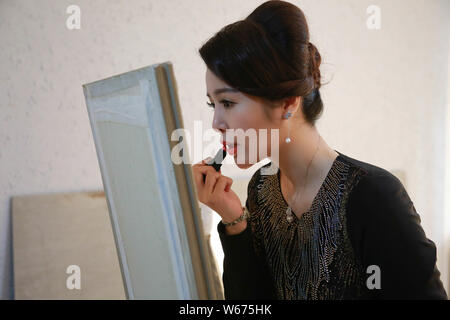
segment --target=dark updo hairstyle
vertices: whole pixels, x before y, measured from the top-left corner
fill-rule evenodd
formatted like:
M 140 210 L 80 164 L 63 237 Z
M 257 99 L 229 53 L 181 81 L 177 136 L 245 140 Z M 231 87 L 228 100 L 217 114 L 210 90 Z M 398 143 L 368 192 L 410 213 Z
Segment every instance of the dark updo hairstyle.
M 244 93 L 262 98 L 270 102 L 276 102 L 288 97 L 299 96 L 303 97 L 303 113 L 306 121 L 313 126 L 322 113 L 323 105 L 319 91 L 320 85 L 320 69 L 321 57 L 317 49 L 309 40 L 309 32 L 305 16 L 300 8 L 288 2 L 275 0 L 270 0 L 257 7 L 247 18 L 225 26 L 203 45 L 198 51 L 207 66 L 216 76 L 229 85 Z

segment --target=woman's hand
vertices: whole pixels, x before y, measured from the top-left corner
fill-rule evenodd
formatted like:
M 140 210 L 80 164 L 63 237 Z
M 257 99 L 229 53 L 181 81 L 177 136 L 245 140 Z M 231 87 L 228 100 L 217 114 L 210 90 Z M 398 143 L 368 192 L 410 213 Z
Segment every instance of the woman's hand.
M 198 194 L 199 201 L 203 203 L 219 214 L 222 218 L 224 222 L 230 222 L 238 218 L 242 213 L 242 206 L 239 198 L 231 188 L 233 181 L 231 178 L 224 176 L 220 172 L 217 172 L 212 166 L 205 164 L 208 158 L 192 166 L 194 178 Z M 203 182 L 203 175 L 207 175 L 204 184 Z

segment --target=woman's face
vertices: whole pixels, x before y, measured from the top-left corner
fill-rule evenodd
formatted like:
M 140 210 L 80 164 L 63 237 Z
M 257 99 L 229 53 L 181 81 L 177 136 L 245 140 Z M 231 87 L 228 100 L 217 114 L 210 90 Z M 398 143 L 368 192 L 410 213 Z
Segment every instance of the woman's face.
M 231 87 L 217 77 L 207 67 L 206 76 L 207 95 L 210 103 L 214 106 L 213 128 L 222 134 L 221 140 L 236 148 L 227 148 L 228 154 L 232 154 L 238 167 L 242 169 L 246 169 L 265 158 L 272 156 L 272 149 L 282 138 L 282 132 L 284 128 L 281 128 L 282 122 L 282 108 L 271 108 L 265 104 L 261 99 L 241 92 Z M 273 141 L 271 139 L 271 133 L 274 134 L 279 129 L 279 136 L 274 136 Z M 263 141 L 265 136 L 267 142 Z M 266 129 L 266 132 L 259 130 Z

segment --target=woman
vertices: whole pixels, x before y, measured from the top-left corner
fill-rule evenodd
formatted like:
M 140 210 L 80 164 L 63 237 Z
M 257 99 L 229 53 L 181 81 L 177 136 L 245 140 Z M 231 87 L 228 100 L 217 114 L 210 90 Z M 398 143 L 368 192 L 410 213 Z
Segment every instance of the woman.
M 267 138 L 267 153 L 272 162 L 258 169 L 249 181 L 246 205 L 242 207 L 238 197 L 230 188 L 233 181 L 205 164 L 205 160 L 193 166 L 199 200 L 222 216 L 218 229 L 224 252 L 224 268 L 223 279 L 225 299 L 447 299 L 436 265 L 436 246 L 426 236 L 420 224 L 420 218 L 401 182 L 387 170 L 356 160 L 333 149 L 322 139 L 315 126 L 323 108 L 319 90 L 321 57 L 316 47 L 309 40 L 309 33 L 304 13 L 297 7 L 285 1 L 267 1 L 257 8 L 245 19 L 225 27 L 201 47 L 200 54 L 207 66 L 206 79 L 209 103 L 214 109 L 213 127 L 222 133 L 223 141 L 235 147 L 228 150 L 236 160 L 238 155 L 249 156 L 249 144 L 237 144 L 227 134 L 233 129 L 256 129 L 258 143 L 263 135 L 259 129 L 279 132 L 278 145 Z M 245 169 L 260 161 L 259 154 L 255 162 L 237 162 L 238 167 Z M 274 174 L 263 174 L 262 169 L 268 169 L 273 163 L 279 168 Z M 274 149 L 278 148 L 278 157 L 274 156 Z

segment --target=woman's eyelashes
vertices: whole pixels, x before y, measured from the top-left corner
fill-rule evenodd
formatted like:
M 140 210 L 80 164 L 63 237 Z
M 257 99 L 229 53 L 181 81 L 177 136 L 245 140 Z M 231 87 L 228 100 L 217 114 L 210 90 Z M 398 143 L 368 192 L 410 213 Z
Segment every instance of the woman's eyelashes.
M 230 101 L 226 100 L 220 100 L 222 101 L 218 101 L 223 104 L 225 108 L 230 108 L 234 103 Z M 210 102 L 207 102 L 207 105 L 214 109 L 215 108 L 215 104 Z

